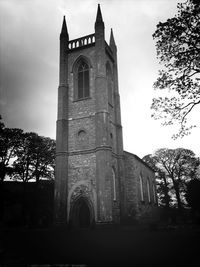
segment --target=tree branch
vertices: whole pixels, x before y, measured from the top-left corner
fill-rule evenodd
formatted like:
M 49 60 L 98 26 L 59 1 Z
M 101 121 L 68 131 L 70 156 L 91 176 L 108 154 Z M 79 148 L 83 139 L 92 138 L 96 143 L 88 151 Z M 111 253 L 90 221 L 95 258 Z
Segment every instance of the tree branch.
M 183 116 L 181 121 L 181 125 L 183 123 L 185 118 L 191 111 L 194 107 L 195 106 L 199 104 L 200 103 L 200 99 L 198 102 L 194 103 L 193 104 L 189 109 Z M 190 104 L 192 104 L 191 102 Z

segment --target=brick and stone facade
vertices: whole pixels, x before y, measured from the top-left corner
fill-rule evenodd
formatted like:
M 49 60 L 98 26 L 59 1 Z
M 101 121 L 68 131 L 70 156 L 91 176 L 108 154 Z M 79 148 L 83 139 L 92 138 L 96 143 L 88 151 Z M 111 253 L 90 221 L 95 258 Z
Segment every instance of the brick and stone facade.
M 118 87 L 117 58 L 117 48 L 114 39 L 112 29 L 111 32 L 109 45 L 105 42 L 104 25 L 99 5 L 95 25 L 95 33 L 73 40 L 69 40 L 65 17 L 64 19 L 62 29 L 60 36 L 60 75 L 58 93 L 58 114 L 57 121 L 56 154 L 55 207 L 55 223 L 70 223 L 74 225 L 90 225 L 94 223 L 118 223 L 127 217 L 130 217 L 130 209 L 134 210 L 135 217 L 140 218 L 139 213 L 145 213 L 144 208 L 140 208 L 140 204 L 138 192 L 138 176 L 140 172 L 145 173 L 149 178 L 151 188 L 153 184 L 154 174 L 141 160 L 137 160 L 132 154 L 128 154 L 123 151 L 123 146 L 119 92 Z M 147 204 L 150 205 L 151 201 Z

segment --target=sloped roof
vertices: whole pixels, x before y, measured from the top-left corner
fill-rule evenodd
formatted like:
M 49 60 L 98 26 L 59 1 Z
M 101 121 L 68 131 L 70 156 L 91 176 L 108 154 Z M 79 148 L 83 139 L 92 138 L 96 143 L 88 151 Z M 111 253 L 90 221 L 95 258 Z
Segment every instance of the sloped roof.
M 154 168 L 152 168 L 145 162 L 139 157 L 136 155 L 132 153 L 125 151 L 124 150 L 124 154 L 128 154 L 128 155 L 133 157 L 144 165 L 148 168 L 153 172 L 155 173 L 155 170 L 152 169 Z

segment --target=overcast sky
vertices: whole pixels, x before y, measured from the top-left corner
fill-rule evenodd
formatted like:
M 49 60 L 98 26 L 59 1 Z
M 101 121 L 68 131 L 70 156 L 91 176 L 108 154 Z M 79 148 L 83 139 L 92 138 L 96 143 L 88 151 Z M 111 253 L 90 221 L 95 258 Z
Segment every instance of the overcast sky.
M 161 121 L 154 121 L 151 117 L 152 112 L 150 108 L 154 91 L 152 87 L 153 83 L 156 79 L 159 67 L 156 57 L 155 43 L 152 36 L 159 21 L 163 21 L 175 15 L 177 3 L 181 1 L 171 0 L 48 0 L 0 0 L 0 112 L 7 127 L 16 127 L 28 131 L 33 131 L 48 137 L 55 138 L 56 127 L 59 49 L 59 37 L 63 16 L 65 14 L 70 38 L 71 40 L 94 32 L 94 25 L 98 3 L 100 3 L 104 22 L 107 42 L 109 42 L 110 28 L 113 28 L 114 35 L 118 50 L 118 61 L 119 87 L 121 99 L 121 108 L 124 143 L 124 149 L 141 157 L 163 147 L 173 148 L 180 147 L 191 149 L 199 156 L 200 152 L 199 140 L 200 132 L 200 127 L 195 128 L 191 135 L 175 141 L 171 139 L 172 134 L 176 132 L 177 128 L 161 126 Z

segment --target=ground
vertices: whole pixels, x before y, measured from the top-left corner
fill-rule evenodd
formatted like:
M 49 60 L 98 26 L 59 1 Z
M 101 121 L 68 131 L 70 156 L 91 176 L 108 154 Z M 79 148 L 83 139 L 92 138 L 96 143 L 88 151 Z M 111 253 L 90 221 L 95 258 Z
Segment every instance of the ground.
M 195 226 L 185 227 L 186 226 L 179 227 L 161 228 L 157 229 L 138 226 L 124 226 L 122 227 L 113 227 L 90 229 L 69 230 L 65 227 L 42 229 L 4 229 L 1 233 L 2 241 L 1 248 L 1 267 L 13 266 L 17 267 L 30 266 L 58 266 L 83 266 L 141 266 L 194 266 L 199 255 L 200 227 Z

